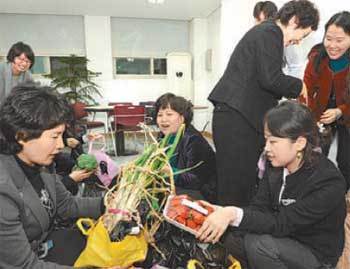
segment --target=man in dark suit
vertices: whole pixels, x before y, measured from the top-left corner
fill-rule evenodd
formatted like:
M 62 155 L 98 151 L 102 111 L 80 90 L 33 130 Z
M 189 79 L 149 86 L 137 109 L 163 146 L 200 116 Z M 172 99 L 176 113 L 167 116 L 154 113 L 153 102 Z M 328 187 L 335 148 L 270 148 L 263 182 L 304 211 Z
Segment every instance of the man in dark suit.
M 256 182 L 256 170 L 258 158 L 262 151 L 264 143 L 263 130 L 263 118 L 266 111 L 276 105 L 282 97 L 295 98 L 300 95 L 306 95 L 306 88 L 299 79 L 283 74 L 282 69 L 284 47 L 293 44 L 297 44 L 311 32 L 317 29 L 319 18 L 319 13 L 312 3 L 306 0 L 295 0 L 286 3 L 279 11 L 275 20 L 268 20 L 254 27 L 245 34 L 233 51 L 227 67 L 223 75 L 209 96 L 209 100 L 215 105 L 213 116 L 213 136 L 216 149 L 218 180 L 218 202 L 223 205 L 236 205 L 243 206 L 248 205 L 254 193 Z

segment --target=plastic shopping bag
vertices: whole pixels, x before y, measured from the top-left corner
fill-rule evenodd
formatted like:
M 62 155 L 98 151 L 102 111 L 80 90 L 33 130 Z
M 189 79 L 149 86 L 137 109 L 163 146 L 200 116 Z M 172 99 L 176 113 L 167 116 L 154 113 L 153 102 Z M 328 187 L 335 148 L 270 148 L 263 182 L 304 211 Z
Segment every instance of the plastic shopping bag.
M 105 148 L 106 144 L 104 140 L 104 146 L 100 149 L 93 149 L 93 142 L 89 142 L 89 149 L 88 153 L 95 156 L 96 159 L 98 163 L 98 168 L 96 174 L 99 179 L 104 186 L 108 187 L 115 176 L 118 174 L 119 170 L 116 164 L 105 152 Z
M 94 220 L 87 218 L 82 218 L 77 221 L 77 224 L 82 233 L 87 236 L 87 243 L 85 248 L 76 261 L 73 267 L 87 267 L 92 266 L 96 267 L 129 266 L 138 261 L 142 261 L 146 258 L 147 252 L 147 242 L 143 233 L 137 235 L 127 235 L 121 242 L 111 242 L 109 235 L 101 219 L 96 222 Z M 86 225 L 90 227 L 85 230 Z

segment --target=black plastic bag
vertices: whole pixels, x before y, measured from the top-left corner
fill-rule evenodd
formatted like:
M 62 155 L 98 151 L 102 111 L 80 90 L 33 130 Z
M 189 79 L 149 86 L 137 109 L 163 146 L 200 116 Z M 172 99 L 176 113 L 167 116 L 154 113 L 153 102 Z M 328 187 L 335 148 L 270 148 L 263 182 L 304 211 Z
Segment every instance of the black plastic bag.
M 164 221 L 155 235 L 155 243 L 157 247 L 162 253 L 161 255 L 155 248 L 149 248 L 149 250 L 145 261 L 137 265 L 146 268 L 150 268 L 155 264 L 156 264 L 173 269 L 177 269 L 186 268 L 187 262 L 191 259 L 197 259 L 205 268 L 212 269 L 225 269 L 229 267 L 228 253 L 221 243 L 213 244 L 204 244 L 197 240 L 193 235 L 174 226 Z

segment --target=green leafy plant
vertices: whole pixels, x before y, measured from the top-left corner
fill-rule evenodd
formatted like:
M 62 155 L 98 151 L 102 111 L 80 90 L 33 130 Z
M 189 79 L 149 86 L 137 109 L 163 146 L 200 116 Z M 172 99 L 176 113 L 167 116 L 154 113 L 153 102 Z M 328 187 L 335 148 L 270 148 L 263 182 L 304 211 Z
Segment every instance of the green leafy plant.
M 85 57 L 78 56 L 74 55 L 70 55 L 69 57 L 62 57 L 58 58 L 59 64 L 59 68 L 55 69 L 49 75 L 45 75 L 45 77 L 52 79 L 51 85 L 57 90 L 61 89 L 66 92 L 62 93 L 67 99 L 71 103 L 82 102 L 88 104 L 96 104 L 94 97 L 95 95 L 101 96 L 100 89 L 98 85 L 94 82 L 93 82 L 92 78 L 97 77 L 99 73 L 91 71 L 87 69 L 87 63 L 89 60 Z

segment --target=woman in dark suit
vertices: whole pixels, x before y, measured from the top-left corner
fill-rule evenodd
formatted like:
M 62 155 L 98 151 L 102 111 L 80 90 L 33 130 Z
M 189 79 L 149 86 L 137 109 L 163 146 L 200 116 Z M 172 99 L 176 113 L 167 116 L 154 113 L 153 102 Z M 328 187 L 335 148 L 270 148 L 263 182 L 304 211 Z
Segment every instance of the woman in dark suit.
M 245 34 L 233 52 L 225 72 L 208 98 L 215 106 L 213 117 L 213 136 L 216 149 L 218 180 L 218 200 L 220 204 L 225 205 L 230 204 L 247 205 L 253 196 L 256 183 L 256 165 L 264 143 L 262 119 L 267 110 L 275 106 L 282 97 L 295 98 L 301 94 L 306 95 L 306 91 L 301 80 L 290 76 L 284 75 L 282 71 L 284 47 L 293 44 L 297 44 L 312 31 L 316 30 L 319 20 L 319 13 L 312 3 L 306 0 L 288 2 L 279 10 L 275 20 L 268 20 L 254 27 Z
M 98 218 L 103 211 L 102 198 L 81 198 L 73 197 L 66 189 L 57 175 L 46 173 L 43 167 L 51 164 L 56 154 L 64 147 L 62 139 L 66 124 L 71 122 L 72 114 L 67 102 L 53 93 L 53 88 L 39 88 L 32 85 L 27 85 L 13 89 L 0 108 L 0 249 L 0 268 L 71 268 L 74 262 L 85 245 L 85 240 L 78 231 L 54 231 L 53 226 L 56 216 L 65 219 L 71 218 L 86 217 Z

